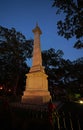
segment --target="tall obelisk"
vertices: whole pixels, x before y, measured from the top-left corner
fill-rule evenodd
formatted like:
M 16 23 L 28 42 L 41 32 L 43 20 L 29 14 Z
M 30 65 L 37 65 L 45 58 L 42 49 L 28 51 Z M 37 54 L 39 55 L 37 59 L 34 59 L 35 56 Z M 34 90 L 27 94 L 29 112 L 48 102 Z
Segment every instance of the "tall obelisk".
M 32 67 L 30 69 L 29 73 L 25 75 L 27 76 L 26 83 L 26 89 L 22 98 L 22 102 L 24 103 L 37 104 L 43 104 L 49 102 L 50 98 L 51 100 L 50 92 L 48 90 L 48 82 L 47 77 L 49 77 L 45 74 L 44 67 L 42 65 L 42 57 L 41 53 L 40 40 L 40 36 L 42 33 L 38 25 L 36 25 L 36 27 L 32 30 L 34 34 L 34 45 L 33 52 Z

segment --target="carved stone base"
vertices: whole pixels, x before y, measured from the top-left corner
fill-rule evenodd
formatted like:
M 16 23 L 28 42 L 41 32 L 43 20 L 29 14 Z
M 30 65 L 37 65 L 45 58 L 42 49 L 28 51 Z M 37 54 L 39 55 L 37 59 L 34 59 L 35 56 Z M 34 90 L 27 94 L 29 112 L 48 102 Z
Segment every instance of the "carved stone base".
M 51 98 L 49 91 L 44 91 L 40 90 L 42 91 L 25 91 L 24 96 L 22 98 L 22 103 L 35 104 L 39 104 L 40 105 L 45 104 L 49 102 Z
M 30 70 L 30 72 L 25 76 L 27 76 L 26 83 L 26 90 L 24 91 L 24 95 L 22 97 L 22 103 L 35 104 L 43 104 L 49 102 L 51 98 L 50 93 L 48 90 L 48 82 L 47 77 L 48 77 L 45 73 L 42 66 L 33 66 Z

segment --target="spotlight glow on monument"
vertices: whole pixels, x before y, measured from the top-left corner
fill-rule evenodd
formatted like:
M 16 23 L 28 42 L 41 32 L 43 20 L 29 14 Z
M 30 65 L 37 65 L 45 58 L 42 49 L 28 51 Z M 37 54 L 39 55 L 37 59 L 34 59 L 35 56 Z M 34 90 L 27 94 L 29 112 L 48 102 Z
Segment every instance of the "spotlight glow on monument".
M 22 102 L 24 103 L 37 104 L 43 104 L 49 102 L 50 98 L 51 100 L 50 92 L 48 90 L 48 82 L 47 77 L 49 77 L 45 74 L 44 67 L 42 65 L 42 57 L 41 53 L 40 40 L 40 36 L 42 33 L 38 25 L 36 25 L 36 27 L 32 30 L 34 34 L 34 45 L 33 52 L 32 67 L 30 69 L 29 73 L 25 75 L 27 76 L 26 83 L 26 89 L 22 98 Z

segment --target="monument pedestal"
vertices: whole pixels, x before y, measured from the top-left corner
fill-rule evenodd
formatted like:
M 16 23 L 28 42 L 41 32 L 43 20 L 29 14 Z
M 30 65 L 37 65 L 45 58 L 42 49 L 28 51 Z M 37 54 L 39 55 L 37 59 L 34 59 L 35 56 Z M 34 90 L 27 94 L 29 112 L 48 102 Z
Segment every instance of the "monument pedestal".
M 22 98 L 22 102 L 24 103 L 35 104 L 43 104 L 49 102 L 50 98 L 51 100 L 50 92 L 48 91 L 48 87 L 47 76 L 44 72 L 38 71 L 34 72 L 32 72 L 28 74 L 27 75 L 26 85 L 26 89 Z M 33 70 L 35 69 L 31 69 L 31 71 Z
M 34 104 L 42 105 L 48 103 L 51 97 L 50 96 L 49 92 L 47 91 L 37 91 L 39 90 L 33 91 L 34 90 L 30 91 L 26 91 L 24 94 L 23 98 L 22 99 L 22 103 L 26 103 L 36 105 Z

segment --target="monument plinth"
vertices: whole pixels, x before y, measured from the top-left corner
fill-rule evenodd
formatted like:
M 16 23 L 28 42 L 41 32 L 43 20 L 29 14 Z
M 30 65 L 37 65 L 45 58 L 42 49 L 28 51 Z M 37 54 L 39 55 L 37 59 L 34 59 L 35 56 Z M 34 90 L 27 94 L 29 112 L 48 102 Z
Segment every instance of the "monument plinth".
M 50 98 L 51 100 L 50 92 L 48 90 L 48 82 L 47 77 L 49 77 L 45 74 L 44 67 L 42 65 L 41 47 L 40 46 L 40 34 L 42 34 L 42 33 L 38 25 L 36 25 L 35 29 L 32 30 L 34 34 L 34 45 L 33 52 L 32 67 L 30 69 L 29 73 L 25 75 L 27 76 L 26 83 L 26 89 L 22 98 L 22 102 L 24 103 L 37 104 L 43 104 L 49 102 Z

